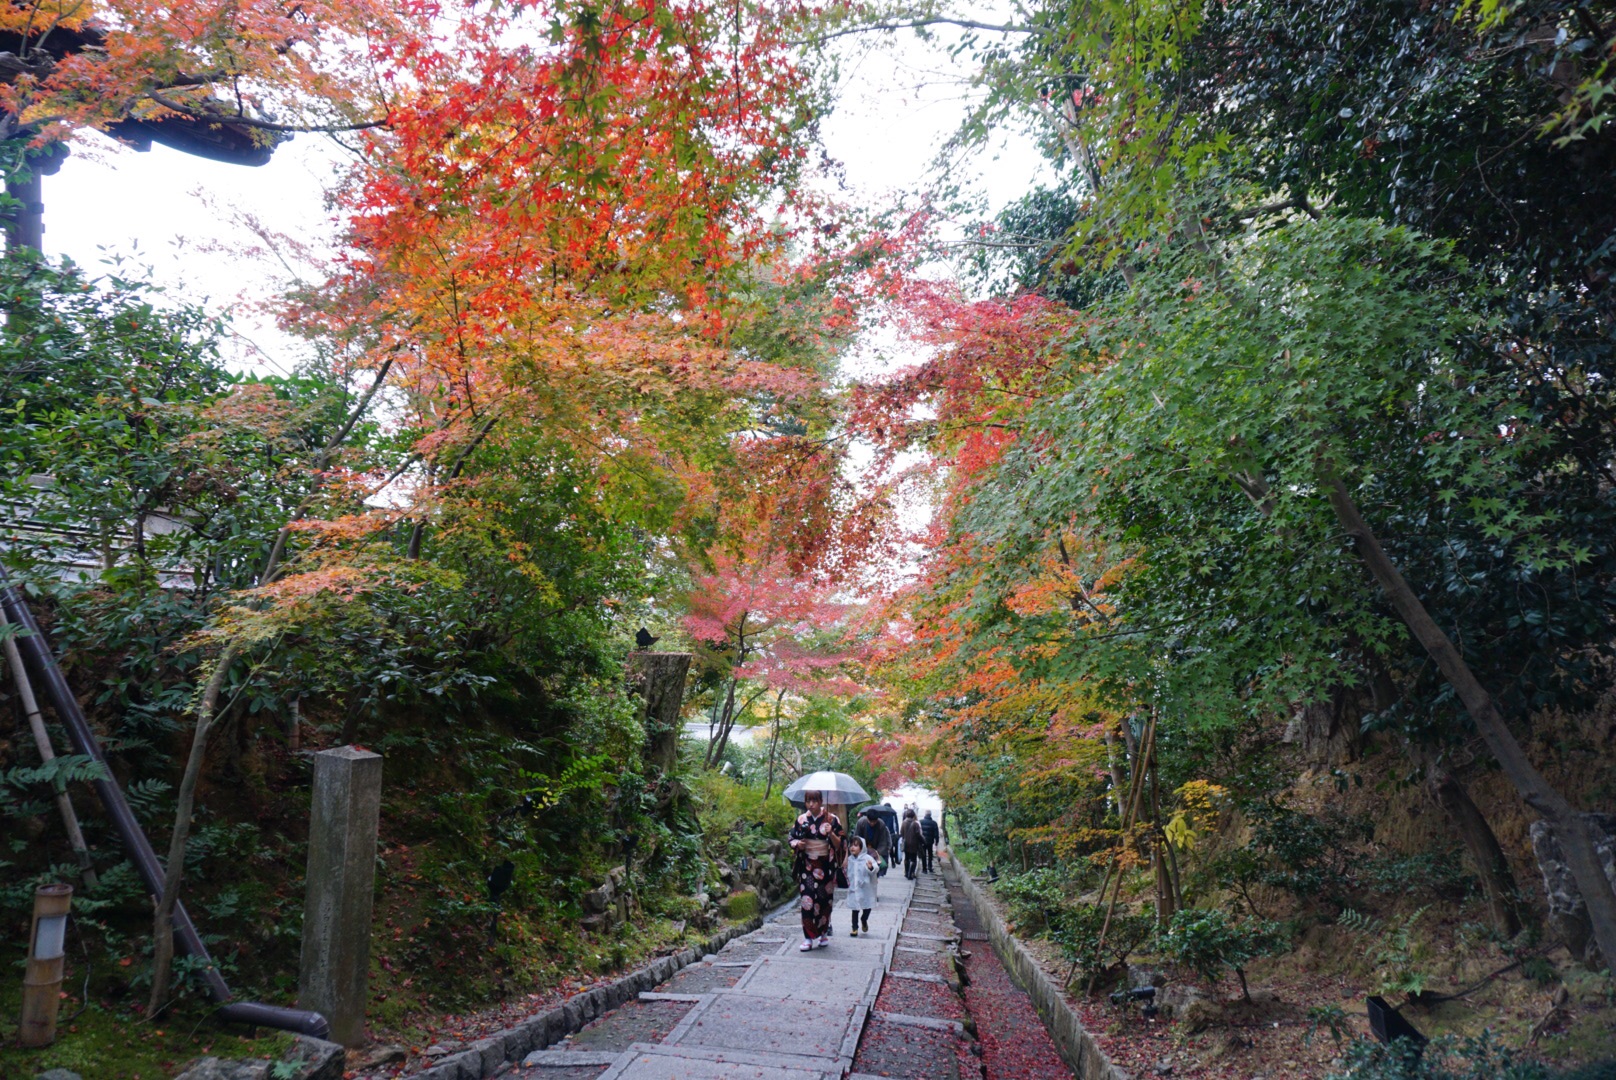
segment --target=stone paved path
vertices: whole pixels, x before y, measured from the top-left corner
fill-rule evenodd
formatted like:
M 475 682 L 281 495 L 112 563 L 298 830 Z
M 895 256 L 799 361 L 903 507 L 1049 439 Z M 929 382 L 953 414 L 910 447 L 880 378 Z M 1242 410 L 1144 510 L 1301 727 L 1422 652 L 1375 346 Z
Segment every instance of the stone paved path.
M 882 880 L 869 936 L 849 938 L 846 911 L 838 906 L 833 943 L 826 949 L 800 953 L 800 921 L 793 907 L 770 918 L 761 929 L 732 941 L 719 953 L 684 969 L 655 991 L 611 1012 L 552 1048 L 535 1052 L 500 1080 L 1044 1080 L 1071 1077 L 1026 995 L 1012 984 L 991 950 L 976 915 L 957 883 L 949 888 L 940 869 L 911 883 L 895 872 Z
M 897 948 L 915 949 L 915 955 L 942 959 L 949 928 L 933 922 L 912 939 L 903 925 L 915 887 L 898 873 L 883 877 L 868 936 L 848 937 L 847 911 L 837 906 L 831 945 L 808 953 L 799 952 L 800 920 L 793 908 L 773 917 L 759 930 L 731 941 L 718 955 L 684 969 L 655 992 L 617 1010 L 551 1048 L 535 1052 L 508 1076 L 532 1080 L 840 1080 L 849 1073 L 888 968 L 910 959 Z M 920 879 L 925 906 L 934 909 L 942 892 L 940 878 Z

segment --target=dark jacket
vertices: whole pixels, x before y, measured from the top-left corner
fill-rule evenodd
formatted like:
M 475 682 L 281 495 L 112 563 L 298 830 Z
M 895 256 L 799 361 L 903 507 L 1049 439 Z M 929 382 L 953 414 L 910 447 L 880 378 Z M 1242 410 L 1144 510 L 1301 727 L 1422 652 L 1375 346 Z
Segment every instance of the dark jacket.
M 918 821 L 911 817 L 904 820 L 901 831 L 903 841 L 906 852 L 918 852 L 920 848 L 924 846 L 924 838 Z
M 932 817 L 928 816 L 921 819 L 919 824 L 923 838 L 928 845 L 935 844 L 939 837 L 939 828 L 937 823 Z
M 890 857 L 892 839 L 890 833 L 884 824 L 878 819 L 865 816 L 861 816 L 855 828 L 855 834 L 864 840 L 868 850 L 884 858 Z

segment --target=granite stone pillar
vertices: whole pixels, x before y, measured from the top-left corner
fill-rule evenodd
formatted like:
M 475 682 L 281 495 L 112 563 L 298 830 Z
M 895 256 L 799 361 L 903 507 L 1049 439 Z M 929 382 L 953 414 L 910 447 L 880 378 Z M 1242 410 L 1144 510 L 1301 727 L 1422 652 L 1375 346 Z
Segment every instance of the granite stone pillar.
M 331 1022 L 331 1040 L 352 1048 L 364 1044 L 364 1021 L 368 990 L 368 967 L 382 770 L 382 756 L 349 745 L 313 754 L 313 780 L 306 896 L 303 928 L 299 995 L 301 1007 L 319 1011 Z

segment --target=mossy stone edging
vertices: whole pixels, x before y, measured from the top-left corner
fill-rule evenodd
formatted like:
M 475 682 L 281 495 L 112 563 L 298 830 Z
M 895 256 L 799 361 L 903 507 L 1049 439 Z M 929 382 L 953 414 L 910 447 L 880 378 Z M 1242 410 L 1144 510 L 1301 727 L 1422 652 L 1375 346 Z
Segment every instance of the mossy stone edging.
M 950 860 L 944 867 L 945 876 L 959 884 L 972 904 L 987 932 L 995 954 L 1017 984 L 1028 994 L 1063 1058 L 1079 1080 L 1132 1080 L 1131 1074 L 1111 1063 L 1066 1001 L 1062 991 L 1021 942 L 1011 935 L 996 908 L 984 891 L 957 862 Z
M 765 920 L 761 915 L 721 931 L 699 948 L 693 947 L 658 959 L 625 977 L 573 996 L 556 1008 L 534 1016 L 513 1027 L 468 1044 L 464 1049 L 436 1061 L 431 1068 L 410 1075 L 409 1080 L 484 1080 L 499 1071 L 507 1062 L 520 1062 L 528 1053 L 548 1046 L 577 1031 L 596 1018 L 669 980 L 675 973 L 709 953 L 715 953 L 732 939 L 760 928 Z

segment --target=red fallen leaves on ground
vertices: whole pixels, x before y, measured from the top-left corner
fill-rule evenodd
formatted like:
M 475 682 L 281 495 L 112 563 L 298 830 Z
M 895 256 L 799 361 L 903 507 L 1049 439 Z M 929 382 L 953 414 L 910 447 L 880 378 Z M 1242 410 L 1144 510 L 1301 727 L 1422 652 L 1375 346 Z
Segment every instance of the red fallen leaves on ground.
M 888 975 L 884 980 L 875 1005 L 876 1010 L 915 1016 L 960 1020 L 966 1019 L 967 1013 L 959 996 L 947 985 L 925 981 L 897 978 Z
M 853 1071 L 876 1076 L 925 1077 L 939 1077 L 947 1075 L 947 1062 L 955 1057 L 957 1049 L 965 1043 L 948 1032 L 897 1024 L 872 1017 L 865 1024 L 854 1061 Z M 963 1073 L 966 1077 L 974 1076 L 974 1071 Z
M 966 1006 L 975 1022 L 982 1049 L 987 1080 L 1036 1080 L 1065 1075 L 1069 1072 L 1028 996 L 1016 986 L 991 950 L 985 947 L 972 950 L 965 964 L 969 980 L 964 992 Z
M 1323 1026 L 1315 1032 L 1305 1013 L 1308 1004 L 1336 1003 L 1355 996 L 1354 986 L 1342 978 L 1275 981 L 1263 987 L 1276 993 L 1281 1007 L 1260 1020 L 1246 1018 L 1190 1034 L 1171 1021 L 1146 1019 L 1138 1008 L 1114 1006 L 1104 999 L 1093 1000 L 1070 994 L 1066 998 L 1081 1022 L 1114 1064 L 1138 1075 L 1152 1075 L 1158 1065 L 1169 1065 L 1174 1080 L 1245 1080 L 1258 1075 L 1289 1080 L 1314 1080 L 1329 1074 L 1342 1049 Z M 1238 998 L 1225 1002 L 1232 1009 L 1239 1009 Z

